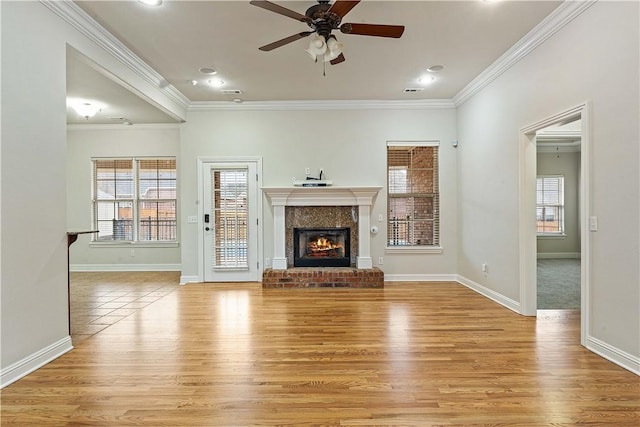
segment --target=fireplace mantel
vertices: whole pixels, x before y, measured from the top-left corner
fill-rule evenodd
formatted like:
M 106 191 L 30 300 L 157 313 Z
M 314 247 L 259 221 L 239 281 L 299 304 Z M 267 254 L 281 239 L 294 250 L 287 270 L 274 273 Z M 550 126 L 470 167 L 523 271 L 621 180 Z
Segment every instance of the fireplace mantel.
M 370 269 L 373 265 L 370 253 L 370 211 L 375 197 L 382 187 L 340 187 L 330 186 L 328 187 L 262 187 L 263 191 L 269 198 L 274 209 L 274 248 L 272 268 L 276 270 L 287 270 L 286 253 L 285 206 L 358 206 L 358 245 L 357 268 L 362 269 Z
M 355 206 L 366 205 L 371 206 L 375 197 L 382 187 L 339 187 L 329 186 L 327 187 L 263 187 L 262 190 L 270 198 L 272 206 Z

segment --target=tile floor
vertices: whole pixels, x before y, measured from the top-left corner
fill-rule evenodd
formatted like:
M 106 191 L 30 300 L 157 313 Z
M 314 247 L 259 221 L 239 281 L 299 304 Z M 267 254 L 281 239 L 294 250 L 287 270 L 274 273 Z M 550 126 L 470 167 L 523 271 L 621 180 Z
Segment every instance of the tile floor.
M 179 285 L 179 272 L 71 272 L 70 277 L 71 311 L 71 335 L 73 346 L 77 344 L 124 318 L 133 314 L 166 295 L 176 290 Z

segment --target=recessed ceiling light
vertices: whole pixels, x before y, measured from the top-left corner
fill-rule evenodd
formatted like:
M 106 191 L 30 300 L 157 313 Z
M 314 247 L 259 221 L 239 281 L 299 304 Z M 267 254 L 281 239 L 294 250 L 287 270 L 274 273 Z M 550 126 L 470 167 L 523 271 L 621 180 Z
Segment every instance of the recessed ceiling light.
M 444 69 L 444 66 L 442 65 L 433 65 L 427 68 L 428 73 L 429 72 L 432 73 L 436 73 Z
M 224 85 L 224 81 L 223 81 L 220 79 L 212 79 L 208 80 L 208 82 L 211 86 L 216 87 L 220 87 Z
M 213 75 L 217 74 L 217 71 L 215 69 L 208 67 L 204 67 L 199 69 L 199 71 L 203 74 L 209 75 Z
M 197 80 L 191 80 L 191 82 L 192 86 L 196 86 L 198 84 Z
M 234 98 L 233 101 L 235 103 L 241 103 L 244 101 L 240 98 Z
M 137 0 L 141 3 L 148 6 L 159 6 L 161 5 L 163 1 L 161 0 Z
M 434 80 L 435 82 L 435 77 L 433 76 L 420 76 L 422 77 L 418 78 L 418 83 L 423 84 L 421 85 L 426 85 L 431 84 Z

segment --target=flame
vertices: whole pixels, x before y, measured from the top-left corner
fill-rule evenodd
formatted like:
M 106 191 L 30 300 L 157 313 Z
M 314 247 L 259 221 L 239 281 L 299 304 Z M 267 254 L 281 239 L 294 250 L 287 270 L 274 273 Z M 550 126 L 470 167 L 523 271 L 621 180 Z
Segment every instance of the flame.
M 308 243 L 307 248 L 309 252 L 314 253 L 325 252 L 343 248 L 343 245 L 334 243 L 331 240 L 324 237 L 320 237 L 315 240 Z

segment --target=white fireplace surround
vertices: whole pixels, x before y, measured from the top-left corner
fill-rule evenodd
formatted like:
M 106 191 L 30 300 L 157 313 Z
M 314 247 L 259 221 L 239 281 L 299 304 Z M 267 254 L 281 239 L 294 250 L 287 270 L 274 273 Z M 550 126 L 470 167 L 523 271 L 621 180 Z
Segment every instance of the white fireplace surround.
M 285 206 L 358 206 L 358 254 L 356 260 L 357 269 L 369 269 L 373 268 L 370 245 L 371 207 L 374 199 L 382 187 L 330 187 L 262 187 L 263 191 L 269 198 L 273 207 L 274 231 L 274 248 L 272 266 L 274 270 L 287 270 L 286 245 Z

